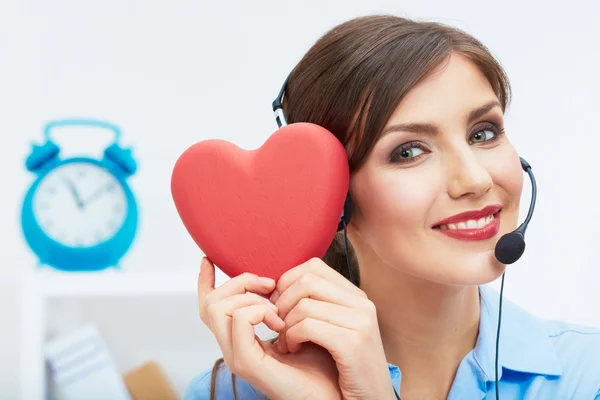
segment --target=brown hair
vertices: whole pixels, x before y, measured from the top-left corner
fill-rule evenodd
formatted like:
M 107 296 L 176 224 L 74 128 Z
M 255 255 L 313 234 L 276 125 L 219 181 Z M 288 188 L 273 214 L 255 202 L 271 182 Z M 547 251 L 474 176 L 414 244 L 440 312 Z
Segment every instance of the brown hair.
M 472 36 L 458 29 L 434 22 L 422 22 L 391 15 L 372 15 L 356 18 L 339 24 L 322 36 L 308 51 L 293 70 L 289 78 L 283 106 L 288 123 L 305 121 L 320 125 L 332 132 L 346 147 L 351 174 L 360 168 L 378 140 L 383 129 L 391 115 L 407 92 L 430 73 L 435 67 L 448 60 L 452 51 L 466 56 L 481 70 L 488 80 L 505 110 L 510 100 L 510 85 L 503 68 L 486 47 Z M 328 265 L 348 278 L 347 264 L 343 235 L 338 233 L 323 259 Z M 215 363 L 211 385 L 211 400 L 215 394 L 215 375 L 223 358 Z M 358 265 L 350 250 L 353 277 L 358 277 Z M 359 285 L 359 279 L 354 278 L 354 283 Z

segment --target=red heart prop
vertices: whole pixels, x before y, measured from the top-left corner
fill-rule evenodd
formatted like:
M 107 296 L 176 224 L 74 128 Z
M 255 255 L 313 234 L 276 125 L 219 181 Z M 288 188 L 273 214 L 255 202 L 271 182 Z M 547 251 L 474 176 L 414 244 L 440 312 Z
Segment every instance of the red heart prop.
M 225 140 L 207 140 L 194 144 L 181 155 L 175 164 L 171 180 L 171 190 L 175 205 L 182 221 L 191 236 L 205 255 L 230 278 L 247 271 L 277 280 L 284 272 L 314 257 L 323 257 L 336 232 L 349 185 L 349 172 L 346 152 L 342 144 L 332 133 L 320 126 L 308 123 L 294 123 L 279 129 L 260 147 L 254 150 L 244 150 Z

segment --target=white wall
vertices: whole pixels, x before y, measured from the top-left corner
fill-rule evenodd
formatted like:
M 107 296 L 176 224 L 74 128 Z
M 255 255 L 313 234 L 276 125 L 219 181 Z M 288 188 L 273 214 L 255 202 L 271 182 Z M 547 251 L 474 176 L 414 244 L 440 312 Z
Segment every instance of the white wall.
M 102 0 L 97 2 L 4 0 L 0 5 L 0 239 L 0 398 L 17 399 L 19 387 L 20 323 L 29 316 L 20 314 L 20 285 L 24 272 L 32 268 L 35 261 L 23 243 L 19 225 L 21 198 L 33 178 L 22 166 L 31 142 L 41 140 L 41 127 L 47 120 L 67 116 L 92 116 L 110 119 L 123 126 L 125 143 L 133 144 L 141 166 L 131 182 L 142 206 L 141 233 L 123 267 L 128 270 L 192 270 L 198 268 L 199 254 L 176 215 L 169 192 L 169 178 L 174 161 L 187 146 L 204 138 L 221 137 L 247 148 L 258 147 L 276 126 L 269 106 L 286 75 L 315 39 L 336 23 L 364 13 L 391 12 L 415 18 L 430 18 L 458 25 L 479 37 L 501 60 L 513 81 L 514 101 L 507 117 L 508 132 L 524 157 L 532 163 L 539 185 L 539 201 L 529 230 L 525 257 L 508 271 L 505 294 L 540 316 L 600 326 L 600 272 L 595 257 L 600 234 L 600 209 L 597 205 L 600 134 L 597 117 L 600 106 L 600 54 L 597 50 L 600 29 L 595 16 L 600 15 L 599 5 L 590 1 L 570 1 L 553 8 L 546 2 L 503 1 L 499 2 L 429 0 L 425 1 L 231 1 L 227 2 Z M 123 312 L 123 303 L 109 302 L 109 315 L 97 312 L 100 303 L 83 302 L 80 309 L 103 322 L 121 368 L 127 369 L 146 357 L 170 351 L 169 374 L 180 390 L 201 365 L 209 365 L 219 352 L 196 318 L 194 301 L 187 300 L 162 307 L 158 300 L 133 300 L 131 315 Z M 134 326 L 143 313 L 152 320 L 154 336 L 163 336 L 163 347 L 155 348 L 140 329 L 113 331 L 120 326 Z M 99 144 L 82 139 L 69 142 L 65 152 L 94 148 Z M 525 212 L 529 199 L 523 201 Z

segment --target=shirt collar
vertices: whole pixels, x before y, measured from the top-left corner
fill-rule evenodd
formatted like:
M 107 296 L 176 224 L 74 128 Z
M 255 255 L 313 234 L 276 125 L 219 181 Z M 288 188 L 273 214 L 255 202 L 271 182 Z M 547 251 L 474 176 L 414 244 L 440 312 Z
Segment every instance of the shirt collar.
M 560 376 L 562 373 L 556 352 L 542 323 L 539 319 L 521 309 L 507 299 L 503 299 L 499 351 L 499 363 L 498 378 L 502 376 L 502 367 L 515 371 L 525 373 Z M 488 286 L 480 286 L 481 304 L 481 311 L 479 333 L 475 348 L 472 353 L 474 358 L 488 381 L 495 381 L 495 357 L 497 328 L 499 305 L 499 293 Z M 394 387 L 399 391 L 401 373 L 397 366 L 388 364 Z
M 558 376 L 562 373 L 557 355 L 542 321 L 518 307 L 513 303 L 504 298 L 502 305 L 502 312 L 499 347 L 498 374 L 500 379 L 502 372 L 502 367 L 519 372 L 546 375 L 554 375 Z M 499 293 L 488 286 L 480 286 L 481 304 L 481 310 L 479 334 L 474 353 L 474 357 L 489 380 L 495 380 L 495 359 L 497 330 L 499 306 Z

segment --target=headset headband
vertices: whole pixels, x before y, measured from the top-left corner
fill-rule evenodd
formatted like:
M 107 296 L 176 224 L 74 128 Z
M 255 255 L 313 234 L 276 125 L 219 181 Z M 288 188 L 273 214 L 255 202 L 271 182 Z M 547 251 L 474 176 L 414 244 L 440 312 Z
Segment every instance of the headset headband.
M 288 124 L 285 115 L 283 111 L 282 103 L 285 92 L 287 88 L 287 84 L 289 79 L 291 75 L 291 71 L 290 74 L 286 78 L 284 82 L 276 99 L 272 102 L 272 106 L 275 117 L 279 128 Z

